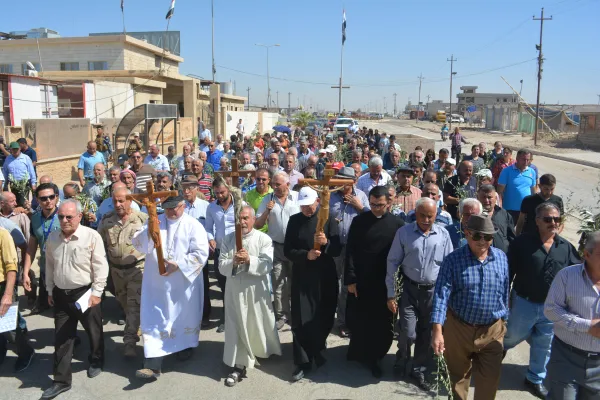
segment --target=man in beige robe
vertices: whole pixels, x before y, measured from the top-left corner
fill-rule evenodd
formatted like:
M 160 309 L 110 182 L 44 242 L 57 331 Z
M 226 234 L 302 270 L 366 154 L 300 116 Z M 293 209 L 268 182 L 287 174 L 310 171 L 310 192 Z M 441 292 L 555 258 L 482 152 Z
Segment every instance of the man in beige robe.
M 223 239 L 219 261 L 219 270 L 227 279 L 225 294 L 225 342 L 223 360 L 225 364 L 233 368 L 225 381 L 226 386 L 233 386 L 246 376 L 246 368 L 253 368 L 257 358 L 268 358 L 271 354 L 281 355 L 281 347 L 275 324 L 275 318 L 271 300 L 269 277 L 273 264 L 273 245 L 269 236 L 253 228 L 255 221 L 255 214 L 252 207 L 244 205 L 240 213 L 240 221 L 243 234 L 242 249 L 236 250 L 235 233 L 230 233 Z

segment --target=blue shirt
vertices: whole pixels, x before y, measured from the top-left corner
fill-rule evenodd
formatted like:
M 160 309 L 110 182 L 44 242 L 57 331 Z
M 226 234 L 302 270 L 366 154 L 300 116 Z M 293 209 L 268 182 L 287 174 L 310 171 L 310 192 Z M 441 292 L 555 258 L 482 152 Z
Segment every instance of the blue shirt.
M 157 171 L 170 171 L 170 168 L 168 159 L 164 155 L 160 154 L 155 158 L 154 159 L 151 155 L 147 155 L 142 163 L 150 165 L 152 167 Z
M 211 165 L 216 172 L 220 169 L 220 160 L 223 156 L 223 152 L 219 150 L 215 150 L 211 152 L 206 152 L 207 156 L 207 163 Z
M 452 218 L 450 214 L 446 211 L 438 207 L 436 216 L 435 223 L 441 226 L 445 227 L 452 224 Z M 402 216 L 406 223 L 411 223 L 416 222 L 416 214 L 415 210 L 411 210 L 406 216 L 402 215 Z
M 508 314 L 509 282 L 509 272 L 507 256 L 500 250 L 491 246 L 485 261 L 479 261 L 472 253 L 468 245 L 456 250 L 446 257 L 441 266 L 434 293 L 431 323 L 444 324 L 448 307 L 465 323 L 475 325 L 490 325 L 499 319 L 506 319 Z
M 28 156 L 29 156 L 32 161 L 33 162 L 37 162 L 37 154 L 35 150 L 31 147 L 29 146 L 26 150 L 22 150 L 22 153 Z
M 87 179 L 93 179 L 94 175 L 93 170 L 96 163 L 103 163 L 106 167 L 106 161 L 103 154 L 98 151 L 93 155 L 88 152 L 83 153 L 79 160 L 77 168 L 83 170 L 84 176 Z
M 19 247 L 26 245 L 26 240 L 24 235 L 20 228 L 12 221 L 9 219 L 4 217 L 0 217 L 0 227 L 6 229 L 10 234 L 16 246 Z
M 424 234 L 415 222 L 402 226 L 396 233 L 387 257 L 387 271 L 385 281 L 387 289 L 388 298 L 395 298 L 394 284 L 398 268 L 402 268 L 402 273 L 415 282 L 425 284 L 435 283 L 444 258 L 454 250 L 447 231 L 441 227 L 433 224 L 428 234 Z
M 368 165 L 362 162 L 359 163 L 363 172 L 365 170 L 368 168 Z M 350 162 L 345 166 L 350 167 L 352 167 L 350 166 L 355 163 L 352 162 Z
M 50 233 L 60 229 L 60 225 L 59 220 L 56 214 L 58 208 L 47 218 L 45 218 L 42 211 L 36 212 L 32 215 L 30 229 L 31 230 L 30 234 L 36 238 L 40 249 L 40 258 L 38 264 L 43 275 L 45 275 L 45 243 Z
M 465 238 L 463 229 L 460 221 L 445 227 L 449 234 L 454 248 L 455 249 L 462 247 L 467 244 L 466 238 Z
M 196 219 L 204 226 L 206 220 L 207 210 L 210 203 L 205 200 L 200 199 L 196 198 L 192 204 L 185 201 L 185 208 L 184 213 L 189 215 Z
M 222 240 L 226 235 L 235 231 L 235 215 L 233 202 L 231 202 L 228 208 L 225 211 L 219 203 L 215 200 L 207 207 L 205 226 L 207 234 L 209 240 L 215 240 L 217 249 L 220 249 Z
M 108 197 L 102 201 L 98 208 L 96 212 L 96 225 L 99 225 L 100 221 L 102 220 L 103 216 L 114 210 L 114 205 L 112 197 Z M 140 208 L 138 204 L 132 201 L 131 204 L 131 208 L 136 211 L 140 211 Z
M 504 209 L 512 211 L 520 211 L 521 207 L 521 203 L 524 198 L 532 194 L 532 189 L 536 184 L 536 180 L 537 178 L 534 170 L 528 167 L 523 171 L 521 171 L 514 165 L 504 168 L 500 174 L 498 181 L 498 185 L 504 185 L 504 190 L 502 200 Z
M 329 210 L 330 210 L 330 219 L 338 221 L 339 235 L 340 241 L 344 246 L 347 242 L 348 234 L 352 221 L 360 212 L 355 209 L 352 205 L 344 202 L 343 195 L 338 191 L 331 194 Z M 369 203 L 367 195 L 362 191 L 354 187 L 353 191 L 353 195 L 357 196 L 363 205 L 361 212 L 370 211 Z
M 7 182 L 10 181 L 10 176 L 11 174 L 16 181 L 23 179 L 28 175 L 29 179 L 31 185 L 36 185 L 37 181 L 36 174 L 30 157 L 22 153 L 17 157 L 15 158 L 12 154 L 6 157 L 6 159 L 4 163 L 2 172 Z

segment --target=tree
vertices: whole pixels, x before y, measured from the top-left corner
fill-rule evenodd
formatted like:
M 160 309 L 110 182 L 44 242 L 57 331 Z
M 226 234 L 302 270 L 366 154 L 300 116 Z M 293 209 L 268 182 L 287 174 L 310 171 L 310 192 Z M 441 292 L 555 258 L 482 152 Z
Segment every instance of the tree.
M 293 121 L 294 125 L 300 127 L 303 131 L 315 118 L 310 112 L 302 111 L 297 114 L 296 115 Z

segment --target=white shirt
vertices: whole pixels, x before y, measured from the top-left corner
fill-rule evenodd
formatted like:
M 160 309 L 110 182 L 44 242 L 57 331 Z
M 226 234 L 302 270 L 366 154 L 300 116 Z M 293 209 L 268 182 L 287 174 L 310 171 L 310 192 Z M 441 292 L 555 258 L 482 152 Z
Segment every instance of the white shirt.
M 237 131 L 242 134 L 244 134 L 245 131 L 243 123 L 238 123 L 236 127 Z
M 184 212 L 189 215 L 198 220 L 204 227 L 206 218 L 207 210 L 210 203 L 208 201 L 197 198 L 193 201 L 195 202 L 191 204 L 186 201 L 185 204 L 185 208 Z
M 169 171 L 170 169 L 168 160 L 165 155 L 160 154 L 155 158 L 154 159 L 151 155 L 147 155 L 143 162 L 153 167 L 155 170 L 160 171 Z
M 264 197 L 258 208 L 257 217 L 258 218 L 265 212 L 268 202 L 272 200 L 275 202 L 275 205 L 269 214 L 267 221 L 268 227 L 268 234 L 275 243 L 284 244 L 285 235 L 289 219 L 291 216 L 300 212 L 300 208 L 297 203 L 298 196 L 298 192 L 290 190 L 284 204 L 282 205 L 278 198 L 272 193 Z
M 205 129 L 199 133 L 199 137 L 200 141 L 205 141 L 203 140 L 207 137 L 212 140 L 211 132 L 209 129 Z
M 381 175 L 377 182 L 371 178 L 370 173 L 366 173 L 358 178 L 356 185 L 357 188 L 364 192 L 368 196 L 371 189 L 377 186 L 384 186 L 388 184 L 392 179 L 390 175 L 384 170 L 382 170 Z

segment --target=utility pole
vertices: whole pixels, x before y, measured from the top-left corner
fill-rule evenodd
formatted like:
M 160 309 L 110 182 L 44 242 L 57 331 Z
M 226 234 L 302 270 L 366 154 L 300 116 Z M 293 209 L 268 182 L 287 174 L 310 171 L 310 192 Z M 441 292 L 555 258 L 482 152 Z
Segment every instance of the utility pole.
M 248 108 L 248 112 L 250 109 L 250 92 L 251 88 L 249 87 L 248 86 L 247 91 L 248 95 L 247 93 Z
M 383 100 L 384 104 L 383 102 L 384 106 L 383 106 L 384 108 L 384 116 L 387 112 L 387 108 L 386 97 L 384 96 Z
M 451 62 L 450 84 L 450 115 L 449 128 L 450 132 L 452 128 L 452 90 L 453 76 L 457 73 L 453 71 L 453 63 L 458 59 L 454 59 L 452 54 L 450 59 L 446 60 Z
M 429 95 L 427 95 L 427 105 L 429 103 L 431 96 Z
M 600 105 L 600 94 L 597 95 L 599 99 L 598 101 L 598 105 Z
M 267 93 L 267 112 L 271 107 L 271 99 L 270 82 L 269 61 L 269 48 L 274 47 L 280 47 L 280 44 L 264 45 L 266 44 L 255 44 L 255 46 L 263 47 L 266 48 L 267 72 L 267 84 L 268 88 Z
M 288 92 L 288 111 L 287 113 L 289 119 L 291 115 L 291 92 Z
M 277 102 L 276 103 L 278 111 L 279 114 L 279 95 L 278 97 L 279 91 L 276 91 L 276 98 Z
M 543 24 L 545 20 L 552 20 L 552 16 L 549 18 L 544 18 L 544 8 L 541 9 L 541 17 L 537 18 L 533 15 L 533 20 L 540 20 L 540 40 L 539 45 L 535 45 L 539 53 L 538 56 L 538 77 L 536 109 L 536 116 L 534 136 L 534 146 L 538 146 L 537 145 L 539 118 L 540 95 L 542 74 L 543 68 L 542 69 L 543 61 L 542 43 L 543 41 Z
M 416 120 L 417 125 L 419 120 L 419 116 L 421 101 L 421 94 L 422 80 L 425 79 L 422 75 L 422 72 L 418 78 L 419 80 L 419 94 L 417 107 Z
M 214 0 L 211 0 L 211 19 L 212 31 L 211 35 L 212 39 L 212 82 L 215 83 L 215 78 L 216 70 L 215 63 L 214 42 Z
M 394 117 L 397 117 L 397 110 L 396 103 L 397 93 L 395 93 L 393 94 L 394 98 Z
M 520 82 L 520 87 L 519 96 L 523 95 L 522 94 L 523 83 L 523 79 L 521 79 Z

